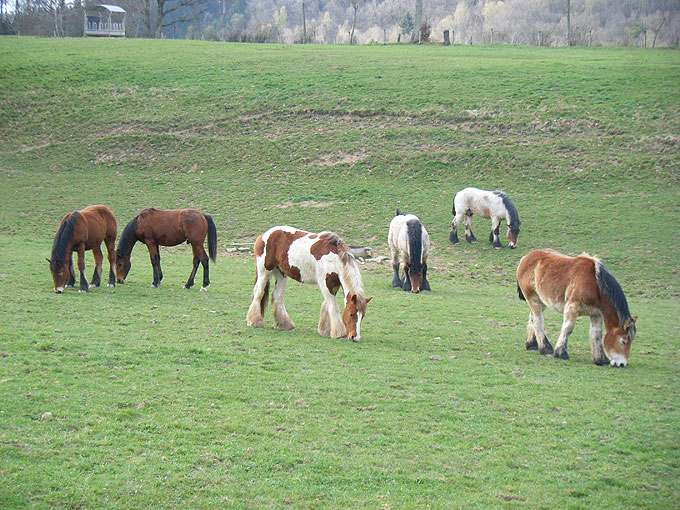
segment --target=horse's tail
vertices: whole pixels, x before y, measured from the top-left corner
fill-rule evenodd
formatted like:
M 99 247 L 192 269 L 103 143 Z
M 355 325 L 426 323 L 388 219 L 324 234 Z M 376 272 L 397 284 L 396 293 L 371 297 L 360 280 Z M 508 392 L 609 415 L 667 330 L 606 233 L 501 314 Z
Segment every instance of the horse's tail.
M 407 221 L 407 232 L 409 248 L 410 270 L 414 274 L 419 274 L 421 271 L 422 237 L 422 226 L 419 220 L 415 219 Z
M 455 201 L 457 194 L 457 192 L 454 196 L 452 210 L 452 214 L 454 217 L 456 216 Z
M 517 290 L 518 296 L 520 300 L 526 301 L 526 299 L 522 292 L 522 291 L 518 281 L 517 284 Z
M 209 255 L 210 259 L 214 262 L 216 261 L 217 249 L 217 232 L 215 224 L 211 216 L 206 214 L 203 214 L 208 224 L 208 247 Z

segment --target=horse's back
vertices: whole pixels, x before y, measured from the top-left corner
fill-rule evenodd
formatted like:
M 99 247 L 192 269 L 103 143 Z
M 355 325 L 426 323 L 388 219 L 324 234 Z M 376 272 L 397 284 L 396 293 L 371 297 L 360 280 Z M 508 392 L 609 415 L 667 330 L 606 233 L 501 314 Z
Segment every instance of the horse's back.
M 74 241 L 85 244 L 86 249 L 91 249 L 100 244 L 103 240 L 108 239 L 115 241 L 117 233 L 117 223 L 112 211 L 107 206 L 101 205 L 92 205 L 78 211 L 79 217 L 74 230 Z

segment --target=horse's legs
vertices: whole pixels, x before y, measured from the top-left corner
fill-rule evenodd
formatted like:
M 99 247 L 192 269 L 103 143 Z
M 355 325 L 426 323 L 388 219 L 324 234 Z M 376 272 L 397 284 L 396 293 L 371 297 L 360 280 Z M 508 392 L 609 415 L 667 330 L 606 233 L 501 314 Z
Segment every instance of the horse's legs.
M 603 317 L 600 315 L 590 316 L 590 331 L 591 351 L 593 363 L 600 365 L 609 365 L 610 360 L 609 359 L 604 351 L 603 342 Z
M 160 256 L 159 252 L 158 245 L 151 241 L 147 241 L 147 245 L 153 270 L 153 275 L 154 279 L 151 285 L 152 288 L 158 287 L 163 277 L 161 268 L 160 263 Z
M 203 247 L 203 241 L 201 238 L 200 244 L 192 242 L 193 264 L 192 270 L 189 278 L 184 288 L 189 288 L 194 285 L 194 278 L 199 264 L 203 264 L 203 283 L 200 291 L 206 291 L 208 286 L 210 285 L 209 276 L 209 262 L 208 257 Z
M 567 360 L 569 359 L 567 348 L 568 338 L 574 328 L 576 319 L 578 315 L 576 307 L 571 304 L 567 303 L 564 310 L 563 317 L 563 322 L 560 335 L 554 349 L 553 356 L 558 359 Z
M 527 325 L 527 337 L 525 342 L 525 346 L 527 350 L 538 350 L 538 343 L 536 337 L 534 326 L 534 317 L 533 312 L 530 311 L 530 313 Z
M 294 325 L 287 313 L 284 302 L 284 296 L 287 278 L 277 267 L 273 270 L 275 278 L 275 286 L 272 295 L 272 301 L 275 329 L 290 330 L 294 329 Z
M 500 218 L 493 216 L 492 219 L 492 230 L 490 234 L 489 239 L 495 249 L 501 249 L 501 246 L 499 238 L 499 232 Z
M 462 214 L 463 213 L 459 213 L 454 216 L 453 222 L 452 220 L 451 230 L 450 234 L 449 239 L 452 244 L 457 244 L 459 241 L 457 234 L 457 230 Z
M 331 322 L 328 309 L 327 303 L 325 299 L 322 302 L 320 310 L 320 316 L 318 326 L 318 333 L 322 336 L 331 336 Z
M 527 301 L 531 311 L 530 320 L 531 318 L 531 325 L 533 328 L 536 341 L 537 340 L 539 353 L 543 355 L 549 355 L 553 354 L 553 347 L 545 335 L 543 312 L 546 306 L 541 302 L 533 299 Z
M 401 281 L 399 277 L 399 266 L 398 251 L 395 247 L 391 246 L 390 247 L 392 266 L 394 274 L 393 279 L 391 285 L 393 287 L 402 287 Z
M 247 322 L 248 326 L 253 327 L 260 328 L 264 326 L 262 313 L 264 308 L 266 297 L 265 293 L 268 292 L 268 287 L 272 272 L 265 269 L 263 261 L 259 262 L 256 262 L 257 270 L 257 276 L 253 291 L 253 299 L 247 313 Z
M 409 292 L 412 290 L 411 283 L 409 275 L 410 271 L 408 265 L 404 265 L 403 273 L 403 277 L 401 282 L 402 284 L 401 286 L 404 291 Z
M 95 266 L 92 278 L 90 284 L 90 288 L 95 287 L 99 287 L 101 282 L 101 278 L 103 255 L 100 246 L 95 246 L 92 250 L 95 262 Z
M 85 267 L 84 245 L 80 245 L 77 249 L 78 261 L 78 267 L 80 274 L 79 288 L 79 292 L 87 292 L 88 288 L 88 284 L 84 273 Z
M 105 242 L 107 250 L 107 256 L 109 264 L 109 268 L 108 287 L 115 287 L 115 275 L 114 271 L 115 259 L 115 237 L 111 238 L 106 238 Z
M 422 283 L 420 289 L 422 291 L 431 291 L 430 285 L 428 280 L 427 279 L 427 264 L 425 263 L 422 268 L 422 274 L 423 278 Z
M 320 282 L 319 287 L 324 298 L 321 308 L 325 307 L 330 325 L 330 332 L 325 335 L 321 332 L 326 328 L 319 328 L 319 333 L 325 336 L 329 336 L 332 338 L 341 338 L 347 336 L 346 329 L 342 321 L 342 317 L 334 294 L 331 293 L 325 284 L 325 282 Z M 320 327 L 321 325 L 321 317 L 320 319 Z
M 73 255 L 71 251 L 68 256 L 68 267 L 69 275 L 70 273 L 69 279 L 65 287 L 74 287 L 75 283 L 75 270 L 73 262 Z
M 197 269 L 200 264 L 200 260 L 198 256 L 194 255 L 193 257 L 192 270 L 188 279 L 184 287 L 186 289 L 187 289 L 191 288 L 194 284 L 194 280 Z
M 476 243 L 477 241 L 476 237 L 474 235 L 471 230 L 471 215 L 465 215 L 464 221 L 464 225 L 466 234 L 466 241 L 472 243 Z

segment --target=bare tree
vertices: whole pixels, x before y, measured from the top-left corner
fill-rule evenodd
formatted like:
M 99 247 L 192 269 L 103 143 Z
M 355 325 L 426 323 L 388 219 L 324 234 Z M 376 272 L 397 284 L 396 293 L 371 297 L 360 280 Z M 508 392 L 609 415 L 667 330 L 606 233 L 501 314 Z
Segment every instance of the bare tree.
M 302 42 L 304 44 L 306 44 L 306 25 L 305 4 L 305 0 L 302 0 L 302 19 L 303 23 Z
M 353 10 L 354 8 L 353 16 L 353 20 L 352 27 L 350 35 L 350 45 L 355 43 L 354 42 L 354 37 L 355 27 L 356 23 L 357 11 L 360 5 L 360 0 L 350 0 Z
M 571 0 L 567 0 L 567 46 L 571 46 L 572 44 L 571 20 Z
M 411 38 L 413 42 L 418 42 L 420 35 L 420 30 L 422 23 L 422 0 L 416 0 L 415 14 L 414 25 L 415 29 L 412 33 L 412 37 Z
M 172 26 L 178 23 L 191 22 L 195 21 L 207 8 L 207 0 L 156 0 L 157 10 L 155 23 L 154 36 L 159 39 L 162 35 L 162 30 L 167 27 Z M 172 14 L 180 14 L 174 18 Z

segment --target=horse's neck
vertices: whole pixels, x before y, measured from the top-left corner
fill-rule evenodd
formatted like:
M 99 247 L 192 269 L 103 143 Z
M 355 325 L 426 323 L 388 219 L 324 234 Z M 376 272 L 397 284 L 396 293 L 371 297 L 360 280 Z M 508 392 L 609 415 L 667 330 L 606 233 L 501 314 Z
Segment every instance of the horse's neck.
M 126 257 L 130 257 L 131 255 L 132 250 L 134 246 L 139 239 L 133 234 L 130 239 L 127 246 L 125 247 L 125 251 L 126 250 L 124 254 Z
M 619 319 L 618 314 L 615 308 L 608 298 L 603 295 L 601 299 L 600 310 L 602 313 L 606 329 L 614 328 L 619 326 Z
M 341 268 L 339 275 L 340 282 L 343 288 L 343 291 L 346 297 L 353 294 L 363 296 L 364 294 L 363 284 L 358 267 L 355 261 L 350 261 Z

